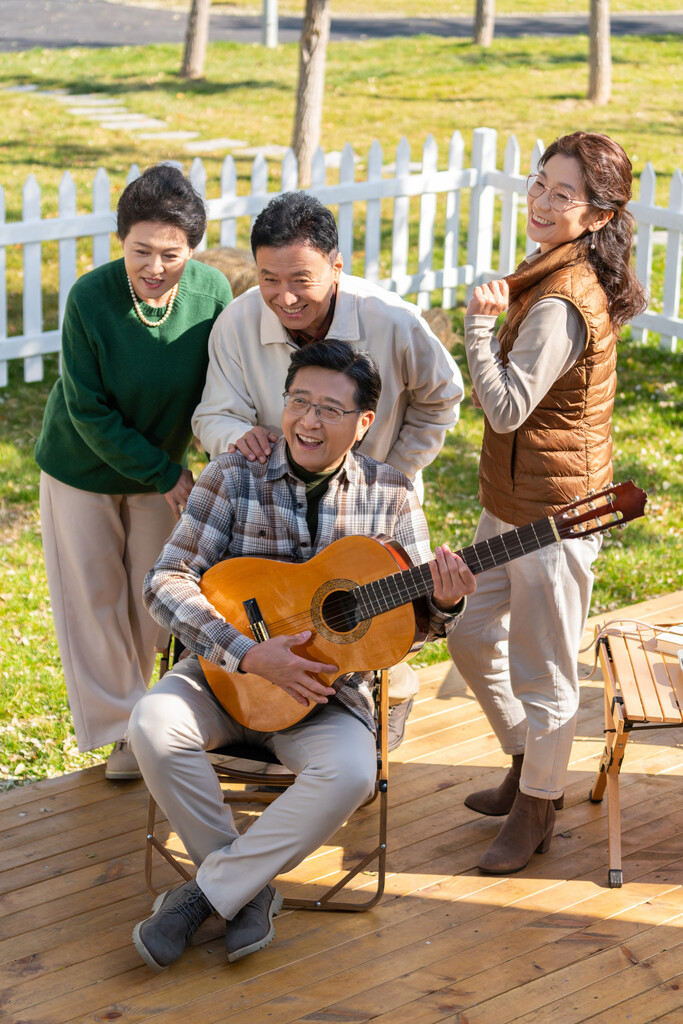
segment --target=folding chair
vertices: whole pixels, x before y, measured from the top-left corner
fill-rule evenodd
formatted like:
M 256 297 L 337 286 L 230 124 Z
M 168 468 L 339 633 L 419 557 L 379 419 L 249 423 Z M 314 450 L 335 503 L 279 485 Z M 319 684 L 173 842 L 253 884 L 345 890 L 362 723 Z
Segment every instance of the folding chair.
M 363 911 L 375 906 L 382 897 L 385 883 L 386 863 L 388 776 L 387 730 L 388 704 L 387 670 L 375 672 L 374 690 L 377 733 L 377 773 L 374 793 L 363 806 L 371 803 L 379 796 L 378 831 L 377 843 L 370 851 L 361 855 L 352 868 L 340 879 L 317 898 L 285 897 L 284 906 L 291 909 Z M 153 855 L 155 850 L 173 867 L 184 880 L 189 880 L 192 876 L 176 856 L 167 849 L 155 833 L 156 821 L 156 802 L 150 793 L 145 851 L 145 876 L 147 887 L 155 896 L 159 894 L 153 883 Z M 221 783 L 256 786 L 274 785 L 285 787 L 292 785 L 297 779 L 293 774 L 264 775 L 262 771 L 246 770 L 238 764 L 220 760 L 212 765 Z M 255 761 L 264 764 L 280 764 L 277 758 L 264 747 L 241 744 L 232 744 L 208 752 L 210 756 L 241 761 Z M 335 899 L 359 873 L 367 869 L 375 860 L 377 862 L 376 885 L 370 897 L 364 901 Z M 223 787 L 224 802 L 231 803 L 269 804 L 278 797 L 279 793 L 265 792 L 258 788 L 253 792 Z M 161 658 L 160 679 L 180 653 L 172 637 L 169 648 Z
M 596 632 L 597 651 L 603 672 L 605 708 L 605 746 L 590 795 L 591 802 L 601 802 L 606 789 L 608 798 L 609 888 L 622 887 L 621 843 L 619 776 L 628 740 L 633 731 L 664 729 L 683 725 L 683 673 L 676 657 L 657 650 L 656 631 L 662 628 L 625 620 L 612 622 Z

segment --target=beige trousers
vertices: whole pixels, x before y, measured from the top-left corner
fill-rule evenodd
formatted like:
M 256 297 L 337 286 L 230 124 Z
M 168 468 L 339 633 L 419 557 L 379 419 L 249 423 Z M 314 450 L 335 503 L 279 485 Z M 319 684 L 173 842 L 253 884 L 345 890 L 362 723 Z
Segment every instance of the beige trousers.
M 601 546 L 601 535 L 555 543 L 478 575 L 476 592 L 468 597 L 466 610 L 448 637 L 449 653 L 484 711 L 505 754 L 525 754 L 519 789 L 528 795 L 553 800 L 563 793 L 579 704 L 578 653 L 589 608 L 593 579 L 591 567 Z M 513 528 L 484 510 L 477 527 L 475 543 Z
M 41 472 L 40 507 L 45 562 L 56 633 L 78 746 L 83 752 L 123 738 L 131 710 L 147 688 L 154 665 L 156 646 L 165 643 L 166 635 L 144 609 L 141 595 L 144 576 L 154 563 L 174 523 L 173 512 L 161 494 L 121 495 L 97 494 L 73 488 Z
M 244 905 L 277 875 L 291 869 L 333 835 L 355 809 L 374 792 L 376 769 L 375 737 L 353 714 L 335 703 L 327 704 L 296 725 L 277 733 L 258 733 L 238 725 L 216 701 L 205 684 L 202 670 L 197 658 L 184 658 L 143 696 L 132 712 L 127 736 L 149 790 L 166 815 L 198 869 L 197 882 L 211 904 L 227 920 L 231 920 Z M 223 802 L 220 786 L 206 752 L 232 742 L 266 745 L 297 778 L 295 783 L 276 799 L 241 836 L 237 831 L 230 807 Z

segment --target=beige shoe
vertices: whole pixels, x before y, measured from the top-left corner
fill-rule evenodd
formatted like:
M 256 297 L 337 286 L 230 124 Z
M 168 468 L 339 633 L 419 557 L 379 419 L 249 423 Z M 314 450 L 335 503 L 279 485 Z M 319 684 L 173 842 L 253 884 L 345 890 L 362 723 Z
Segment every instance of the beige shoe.
M 142 777 L 136 758 L 127 743 L 123 739 L 115 742 L 113 749 L 109 756 L 105 765 L 105 778 L 112 780 L 134 780 Z
M 389 706 L 388 710 L 387 741 L 388 751 L 392 752 L 400 745 L 404 737 L 406 723 L 413 706 L 413 696 L 408 699 Z

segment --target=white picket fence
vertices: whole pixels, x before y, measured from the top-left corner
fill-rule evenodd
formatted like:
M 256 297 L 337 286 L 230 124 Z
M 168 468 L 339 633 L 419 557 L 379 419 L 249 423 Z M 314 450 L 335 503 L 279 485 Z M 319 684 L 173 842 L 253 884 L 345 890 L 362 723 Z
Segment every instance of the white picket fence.
M 310 191 L 336 211 L 344 265 L 351 268 L 355 234 L 364 213 L 363 274 L 402 295 L 415 295 L 421 308 L 429 308 L 431 293 L 441 290 L 443 307 L 453 308 L 457 290 L 511 272 L 523 254 L 517 251 L 521 214 L 525 213 L 525 173 L 520 173 L 521 152 L 514 135 L 508 139 L 502 169 L 496 169 L 497 132 L 487 127 L 474 130 L 470 167 L 463 167 L 464 145 L 459 131 L 452 135 L 445 169 L 439 170 L 437 146 L 432 136 L 426 137 L 419 165 L 412 164 L 409 144 L 404 138 L 397 147 L 393 168 L 386 167 L 380 143 L 374 142 L 367 156 L 365 180 L 356 181 L 356 157 L 349 143 L 342 152 L 337 183 L 329 185 L 325 154 L 319 150 L 314 161 Z M 44 356 L 60 349 L 60 329 L 43 330 L 42 242 L 58 242 L 60 325 L 68 292 L 77 277 L 77 239 L 92 238 L 92 266 L 97 266 L 112 258 L 111 244 L 115 223 L 108 177 L 101 167 L 92 182 L 92 213 L 78 214 L 75 182 L 67 171 L 61 179 L 57 217 L 41 217 L 41 189 L 32 174 L 23 189 L 23 220 L 6 222 L 3 191 L 0 186 L 0 387 L 7 384 L 8 360 L 23 359 L 25 381 L 42 380 Z M 665 267 L 662 291 L 651 297 L 650 308 L 632 322 L 636 338 L 643 340 L 649 330 L 660 334 L 662 348 L 673 352 L 683 333 L 680 305 L 683 227 L 683 176 L 678 169 L 672 177 L 668 207 L 655 205 L 656 175 L 649 162 L 640 177 L 640 198 L 629 205 L 637 221 L 636 270 L 641 281 L 651 289 L 653 252 L 665 232 Z M 262 154 L 253 161 L 250 194 L 238 195 L 236 163 L 227 156 L 221 172 L 220 197 L 207 200 L 209 221 L 219 223 L 221 245 L 236 245 L 240 221 L 254 218 L 276 192 L 268 192 L 268 166 Z M 23 332 L 8 337 L 6 247 L 22 246 L 23 278 Z M 295 155 L 289 150 L 280 166 L 281 191 L 297 189 L 298 173 Z M 191 180 L 202 195 L 207 196 L 206 172 L 197 158 L 190 169 Z M 411 203 L 419 202 L 419 225 L 416 253 L 408 238 Z M 381 237 L 391 218 L 390 273 L 384 274 L 381 260 L 388 250 Z M 529 171 L 535 170 L 544 146 L 539 140 L 530 156 Z M 466 221 L 466 245 L 461 243 L 461 227 Z M 435 266 L 437 251 L 442 254 L 439 266 Z M 140 172 L 133 166 L 129 179 Z

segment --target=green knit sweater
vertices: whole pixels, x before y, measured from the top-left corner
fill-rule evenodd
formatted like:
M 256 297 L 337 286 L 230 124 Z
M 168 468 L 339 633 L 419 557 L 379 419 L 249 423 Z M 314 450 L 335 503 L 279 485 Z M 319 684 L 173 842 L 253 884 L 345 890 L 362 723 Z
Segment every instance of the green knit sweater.
M 232 298 L 229 282 L 219 270 L 194 260 L 188 260 L 171 314 L 161 327 L 151 328 L 142 323 L 134 311 L 122 258 L 91 271 L 78 280 L 68 295 L 62 331 L 62 373 L 49 396 L 34 456 L 43 471 L 68 485 L 92 492 L 111 494 L 166 492 L 176 484 L 192 434 L 190 420 L 202 394 L 208 362 L 208 338 L 215 319 Z M 160 319 L 166 310 L 139 303 L 146 319 Z

